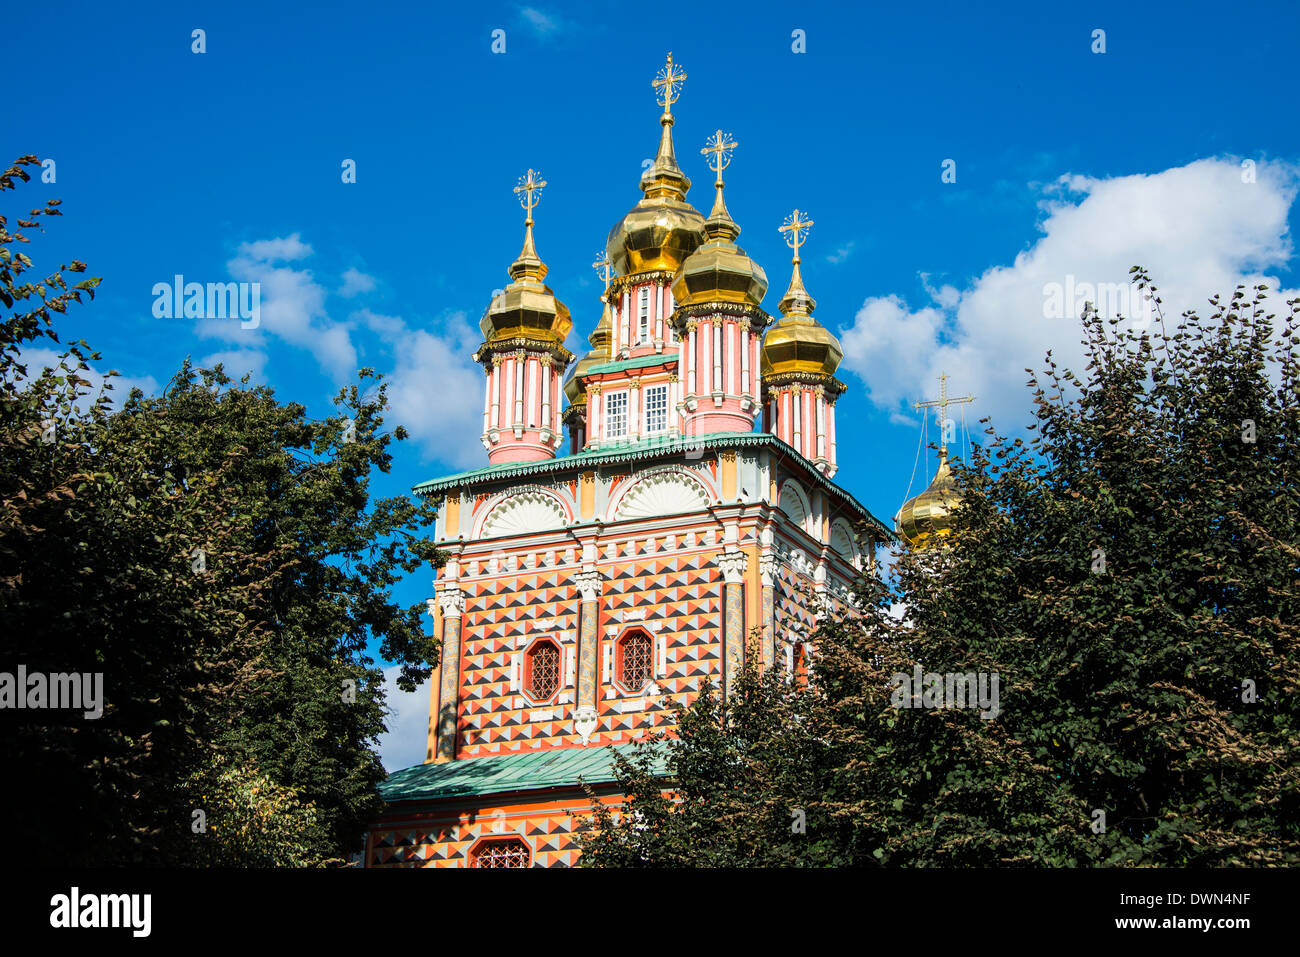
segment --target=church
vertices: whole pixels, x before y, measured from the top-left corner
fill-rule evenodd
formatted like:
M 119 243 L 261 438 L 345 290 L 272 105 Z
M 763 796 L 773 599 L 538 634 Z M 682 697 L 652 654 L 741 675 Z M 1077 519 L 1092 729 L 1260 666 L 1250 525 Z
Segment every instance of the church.
M 392 774 L 379 789 L 386 808 L 366 835 L 365 866 L 564 867 L 579 861 L 577 834 L 591 806 L 583 781 L 604 801 L 617 804 L 609 751 L 671 726 L 671 700 L 686 701 L 710 685 L 725 697 L 746 659 L 796 675 L 806 668 L 818 615 L 846 612 L 853 579 L 875 571 L 877 548 L 895 540 L 892 531 L 836 481 L 840 343 L 818 320 L 800 269 L 800 249 L 813 222 L 796 209 L 780 228 L 793 252 L 789 281 L 774 318 L 762 308 L 768 275 L 737 243 L 741 230 L 725 203 L 723 173 L 738 145 L 719 129 L 701 151 L 715 176 L 712 208 L 706 217 L 686 200 L 691 183 L 675 157 L 672 111 L 687 75 L 670 56 L 653 83 L 661 109 L 658 153 L 640 180 L 641 199 L 611 228 L 601 261 L 603 311 L 580 358 L 564 346 L 574 320 L 544 281 L 548 268 L 538 253 L 534 217 L 544 180 L 531 169 L 516 188 L 525 216 L 522 250 L 508 268 L 510 281 L 483 312 L 477 361 L 486 379 L 482 423 L 486 466 L 417 484 L 413 492 L 439 502 L 435 539 L 446 557 L 429 604 L 442 661 L 431 682 L 426 761 Z M 897 526 L 909 541 L 940 535 L 956 494 L 943 458 L 933 484 L 901 510 Z

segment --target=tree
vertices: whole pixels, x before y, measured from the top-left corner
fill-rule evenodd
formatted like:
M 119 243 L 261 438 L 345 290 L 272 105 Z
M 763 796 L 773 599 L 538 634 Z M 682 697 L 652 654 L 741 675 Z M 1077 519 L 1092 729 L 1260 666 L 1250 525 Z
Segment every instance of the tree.
M 840 620 L 823 618 L 801 723 L 780 719 L 785 752 L 757 742 L 732 716 L 749 708 L 743 697 L 723 707 L 704 695 L 683 713 L 668 755 L 669 776 L 653 782 L 637 767 L 622 768 L 631 809 L 655 808 L 654 828 L 598 816 L 587 865 L 683 860 L 692 842 L 706 863 L 950 865 L 1279 865 L 1300 861 L 1300 753 L 1297 623 L 1297 351 L 1298 300 L 1279 333 L 1261 287 L 1237 291 L 1206 319 L 1188 312 L 1173 333 L 1136 331 L 1086 311 L 1082 319 L 1088 364 L 1082 375 L 1059 369 L 1049 353 L 1046 373 L 1030 379 L 1038 435 L 1029 443 L 996 435 L 956 472 L 965 498 L 946 548 L 903 552 L 888 581 L 859 581 L 857 612 Z M 928 673 L 982 673 L 1000 677 L 1000 713 L 990 721 L 971 709 L 896 707 L 894 675 L 910 675 L 918 664 Z M 752 759 L 765 768 L 741 788 L 718 793 L 679 791 L 679 777 Z M 761 808 L 797 798 L 813 809 L 805 845 L 791 844 Z M 749 834 L 727 822 L 739 794 L 752 809 Z M 696 801 L 646 800 L 656 783 Z M 741 841 L 782 849 L 745 857 Z M 1144 270 L 1134 269 L 1139 288 L 1152 288 Z
M 191 831 L 193 811 L 238 818 L 241 805 L 221 804 L 244 786 L 215 787 L 232 768 L 268 782 L 258 793 L 280 795 L 297 863 L 337 858 L 352 850 L 378 801 L 373 787 L 384 774 L 372 747 L 383 726 L 383 691 L 367 643 L 403 667 L 399 684 L 408 689 L 430 673 L 438 652 L 420 627 L 421 606 L 398 607 L 389 592 L 398 574 L 441 559 L 420 531 L 432 517 L 431 507 L 401 498 L 370 501 L 370 473 L 390 468 L 390 444 L 405 432 L 384 432 L 385 388 L 368 369 L 336 398 L 339 416 L 310 421 L 304 407 L 186 362 L 160 398 L 133 392 L 115 412 L 104 387 L 91 396 L 87 362 L 101 358 L 82 342 L 66 350 L 60 368 L 31 375 L 21 361 L 21 346 L 42 337 L 58 342 L 51 316 L 93 291 L 98 278 L 67 287 L 60 272 L 42 283 L 19 282 L 32 261 L 8 245 L 28 241 L 0 221 L 0 300 L 20 310 L 4 319 L 0 373 L 0 630 L 0 673 L 102 674 L 104 707 L 97 720 L 76 711 L 0 710 L 0 758 L 22 784 L 11 817 L 40 834 L 75 834 L 54 851 L 61 864 L 211 862 L 213 850 Z M 221 861 L 266 862 L 268 848 L 225 842 Z M 7 190 L 26 177 L 24 156 L 0 181 Z

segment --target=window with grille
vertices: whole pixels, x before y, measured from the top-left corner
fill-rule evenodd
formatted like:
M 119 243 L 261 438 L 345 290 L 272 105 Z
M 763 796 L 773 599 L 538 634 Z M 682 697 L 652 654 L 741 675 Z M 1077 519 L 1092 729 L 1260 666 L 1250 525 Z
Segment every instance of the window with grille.
M 472 866 L 479 868 L 524 868 L 529 866 L 530 852 L 526 843 L 517 837 L 509 839 L 485 841 L 478 846 L 472 857 Z
M 651 386 L 644 390 L 646 409 L 646 430 L 647 434 L 666 431 L 668 427 L 668 385 Z
M 651 680 L 653 671 L 653 660 L 652 641 L 649 635 L 642 632 L 635 632 L 625 637 L 621 643 L 620 681 L 629 691 L 638 692 Z
M 560 649 L 551 641 L 543 641 L 536 644 L 528 653 L 528 664 L 527 685 L 530 695 L 539 702 L 553 696 L 560 686 L 560 664 L 561 658 Z
M 627 435 L 628 392 L 618 392 L 607 394 L 606 398 L 605 419 L 605 430 L 607 438 L 621 437 Z
M 639 332 L 639 338 L 640 342 L 645 342 L 649 341 L 649 292 L 647 287 L 643 287 L 640 291 Z

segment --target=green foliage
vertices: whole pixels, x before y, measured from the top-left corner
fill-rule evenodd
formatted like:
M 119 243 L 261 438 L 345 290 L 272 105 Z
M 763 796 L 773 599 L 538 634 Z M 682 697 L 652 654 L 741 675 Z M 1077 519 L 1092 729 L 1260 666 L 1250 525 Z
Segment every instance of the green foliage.
M 328 838 L 322 831 L 319 812 L 312 804 L 302 802 L 295 790 L 281 786 L 249 765 L 228 763 L 225 759 L 219 759 L 193 777 L 186 788 L 193 806 L 205 812 L 202 829 L 192 822 L 194 863 L 209 866 L 238 867 L 298 867 L 340 862 L 322 860 L 319 855 Z
M 59 852 L 65 864 L 204 862 L 190 829 L 192 791 L 177 782 L 212 780 L 213 769 L 247 764 L 312 810 L 286 819 L 301 826 L 294 858 L 314 861 L 348 854 L 377 805 L 375 786 L 384 775 L 373 746 L 385 726 L 381 673 L 367 653 L 368 641 L 403 668 L 399 684 L 409 690 L 436 665 L 436 647 L 420 628 L 422 606 L 400 607 L 390 597 L 398 577 L 440 557 L 422 533 L 434 511 L 404 498 L 370 500 L 370 474 L 390 469 L 390 443 L 405 432 L 384 432 L 385 388 L 368 369 L 334 400 L 339 414 L 321 422 L 307 419 L 305 407 L 185 362 L 160 398 L 133 392 L 115 413 L 103 388 L 91 397 L 87 362 L 101 358 L 81 342 L 65 353 L 61 368 L 31 375 L 21 362 L 20 346 L 43 337 L 57 342 L 50 315 L 95 289 L 96 279 L 68 288 L 58 275 L 38 284 L 18 281 L 31 262 L 7 246 L 27 238 L 5 232 L 0 218 L 0 280 L 6 301 L 21 304 L 0 333 L 0 668 L 56 673 L 103 672 L 106 704 L 100 720 L 84 720 L 79 712 L 1 712 L 0 759 L 29 797 L 9 817 L 29 827 L 86 836 Z M 24 178 L 25 157 L 0 180 L 5 189 Z M 245 860 L 258 861 L 262 850 L 244 848 Z
M 857 585 L 858 610 L 842 620 L 822 620 L 809 690 L 783 689 L 773 680 L 747 678 L 733 703 L 703 696 L 681 713 L 666 783 L 632 763 L 620 768 L 633 820 L 601 810 L 587 839 L 586 866 L 674 865 L 1125 866 L 1287 865 L 1300 861 L 1300 678 L 1297 516 L 1297 306 L 1278 333 L 1261 287 L 1215 304 L 1209 319 L 1187 314 L 1173 333 L 1138 333 L 1084 314 L 1087 366 L 1082 376 L 1059 369 L 1049 353 L 1046 374 L 1031 379 L 1037 435 L 1030 443 L 996 436 L 956 473 L 966 497 L 946 549 L 903 552 L 886 583 L 869 576 Z M 902 709 L 890 705 L 890 678 L 920 664 L 925 671 L 999 674 L 1001 713 L 992 721 L 969 709 Z M 807 835 L 793 836 L 775 808 L 806 810 Z M 665 783 L 680 801 L 661 796 Z

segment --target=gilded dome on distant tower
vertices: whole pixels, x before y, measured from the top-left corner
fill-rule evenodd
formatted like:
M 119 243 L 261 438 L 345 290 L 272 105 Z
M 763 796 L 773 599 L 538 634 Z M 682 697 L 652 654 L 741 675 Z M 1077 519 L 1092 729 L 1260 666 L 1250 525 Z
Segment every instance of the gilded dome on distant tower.
M 545 184 L 536 171 L 530 169 L 516 190 L 527 213 L 523 249 L 507 270 L 513 281 L 494 297 L 482 317 L 480 327 L 486 346 L 513 339 L 533 340 L 562 348 L 572 323 L 568 308 L 555 297 L 551 289 L 542 283 L 548 268 L 538 256 L 534 245 L 532 211 Z
M 700 152 L 711 155 L 710 166 L 717 173 L 715 201 L 709 219 L 705 222 L 706 242 L 689 255 L 675 276 L 672 286 L 673 299 L 676 306 L 688 306 L 703 303 L 732 302 L 758 307 L 768 287 L 766 272 L 735 243 L 741 229 L 731 218 L 724 201 L 722 171 L 728 165 L 731 152 L 738 145 L 719 129 Z
M 939 543 L 949 534 L 962 501 L 962 497 L 948 463 L 947 444 L 941 446 L 938 467 L 932 481 L 923 492 L 904 503 L 895 520 L 896 530 L 915 548 L 922 548 Z M 948 375 L 941 373 L 939 377 L 939 396 L 937 400 L 929 400 L 915 404 L 915 409 L 934 408 L 940 429 L 945 428 L 949 406 L 974 402 L 974 396 L 949 397 L 947 390 Z
M 582 378 L 591 367 L 613 360 L 611 347 L 613 330 L 610 308 L 607 298 L 609 282 L 612 277 L 612 265 L 607 255 L 593 264 L 600 272 L 601 278 L 605 281 L 606 293 L 602 298 L 604 305 L 601 319 L 589 338 L 592 350 L 572 366 L 563 384 L 564 393 L 571 407 L 582 407 L 586 405 L 587 399 L 586 391 L 582 384 Z
M 681 264 L 705 239 L 704 218 L 685 198 L 691 183 L 676 163 L 671 130 L 674 120 L 670 109 L 687 74 L 673 63 L 670 52 L 665 67 L 652 84 L 659 89 L 658 101 L 664 108 L 661 118 L 661 140 L 654 164 L 643 174 L 640 185 L 645 196 L 610 231 L 606 245 L 608 255 L 617 273 L 623 275 L 652 271 L 675 272 Z
M 947 449 L 942 448 L 938 468 L 932 481 L 924 491 L 903 504 L 895 521 L 896 529 L 915 549 L 935 544 L 948 535 L 954 520 L 954 514 L 961 504 L 962 498 L 952 475 L 947 458 Z
M 788 289 L 778 306 L 783 317 L 765 335 L 760 369 L 765 377 L 796 373 L 833 377 L 843 355 L 841 344 L 833 334 L 812 317 L 816 302 L 805 289 L 801 279 L 799 248 L 812 224 L 797 208 L 779 229 L 787 234 L 787 242 L 794 250 L 792 278 Z

